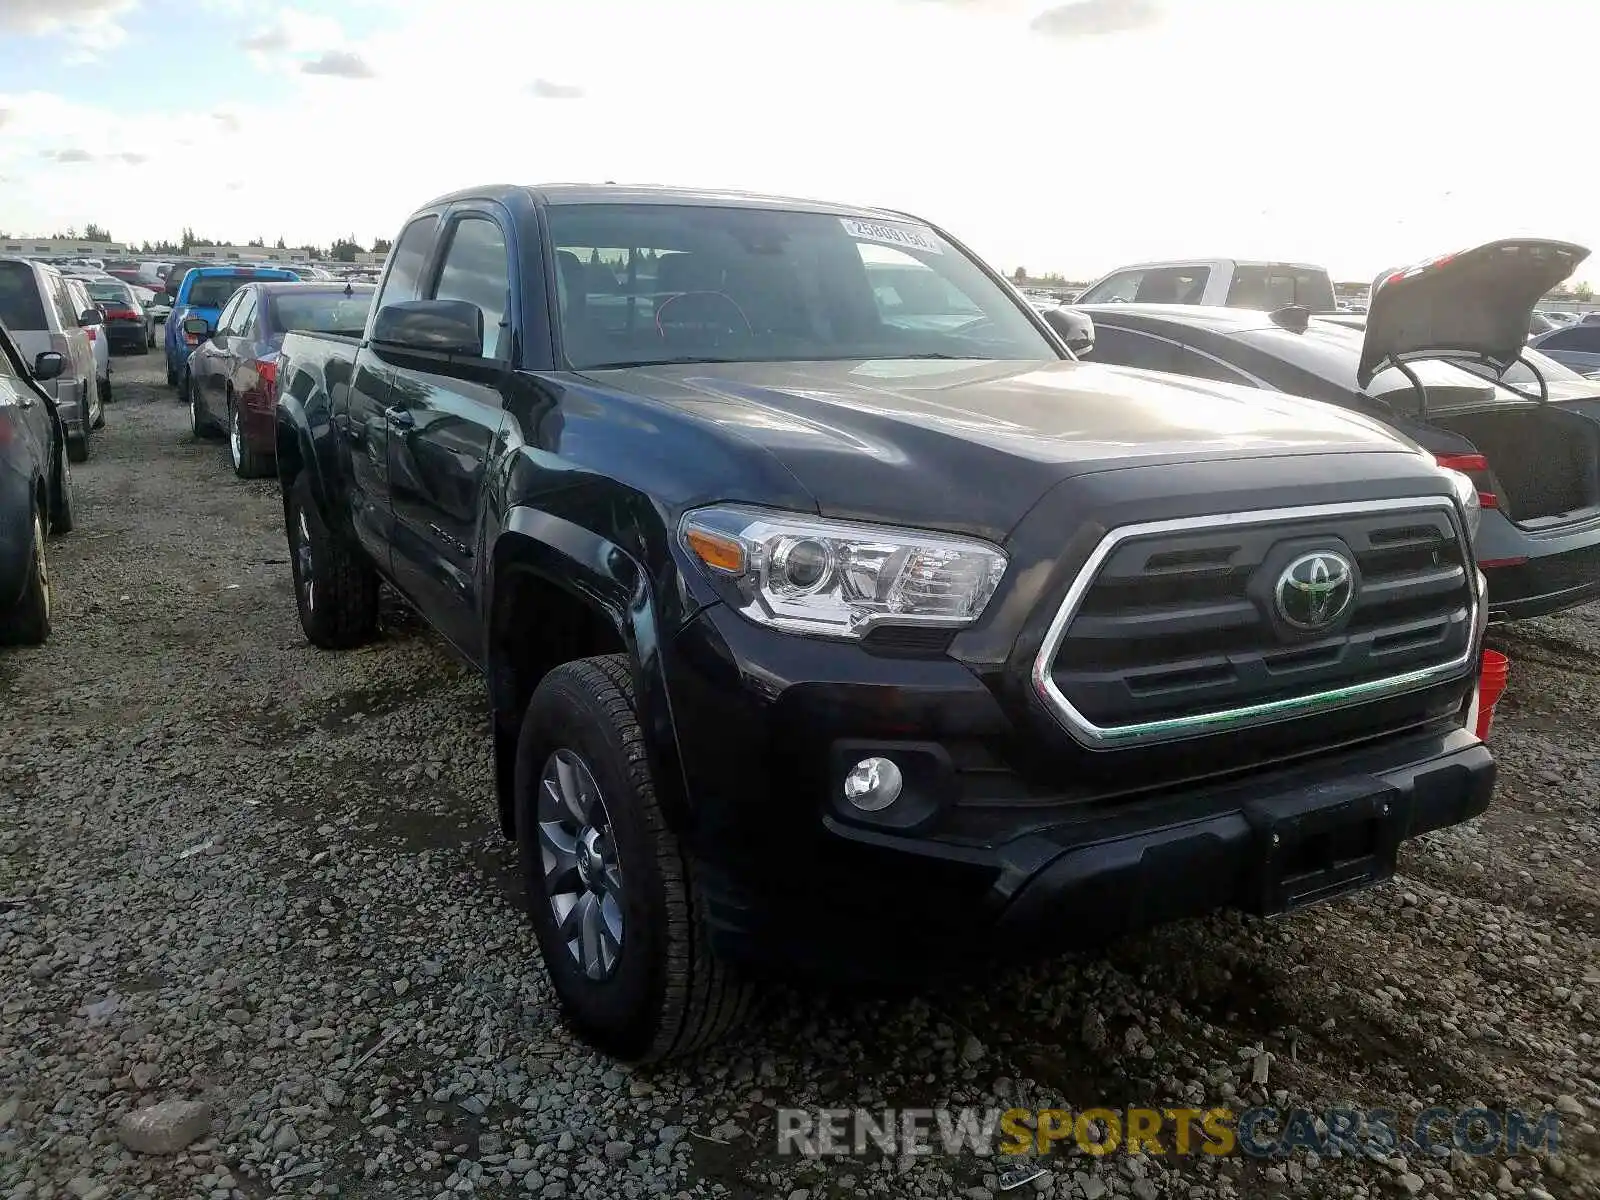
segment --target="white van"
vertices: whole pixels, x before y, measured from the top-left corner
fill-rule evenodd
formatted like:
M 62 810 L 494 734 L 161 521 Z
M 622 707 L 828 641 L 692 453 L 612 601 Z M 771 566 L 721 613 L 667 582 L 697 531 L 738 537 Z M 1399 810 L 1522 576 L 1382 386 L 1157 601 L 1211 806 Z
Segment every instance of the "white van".
M 103 424 L 102 402 L 97 382 L 97 358 L 85 327 L 101 325 L 103 318 L 97 309 L 76 309 L 67 278 L 50 265 L 17 258 L 0 258 L 0 318 L 27 362 L 33 363 L 42 352 L 61 353 L 66 365 L 62 375 L 42 385 L 53 392 L 68 442 L 67 447 L 71 461 L 82 462 L 89 456 L 91 430 Z
M 1338 311 L 1331 277 L 1325 268 L 1311 264 L 1240 260 L 1196 259 L 1145 263 L 1119 268 L 1087 287 L 1075 302 L 1081 304 L 1126 302 L 1221 306 L 1270 311 L 1301 304 L 1315 313 Z

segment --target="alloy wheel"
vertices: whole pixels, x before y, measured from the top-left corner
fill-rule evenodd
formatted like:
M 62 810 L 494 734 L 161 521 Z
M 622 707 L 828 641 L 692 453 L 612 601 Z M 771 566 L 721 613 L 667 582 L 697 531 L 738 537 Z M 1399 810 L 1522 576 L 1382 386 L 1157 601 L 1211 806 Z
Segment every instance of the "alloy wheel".
M 230 449 L 233 465 L 236 471 L 240 468 L 243 454 L 242 435 L 237 408 L 230 404 L 229 411 L 229 433 Z
M 538 836 L 546 894 L 558 932 L 578 966 L 589 980 L 604 981 L 613 975 L 620 959 L 624 933 L 623 920 L 624 889 L 619 857 L 601 790 L 584 760 L 572 750 L 558 749 L 547 760 L 541 778 L 537 806 Z

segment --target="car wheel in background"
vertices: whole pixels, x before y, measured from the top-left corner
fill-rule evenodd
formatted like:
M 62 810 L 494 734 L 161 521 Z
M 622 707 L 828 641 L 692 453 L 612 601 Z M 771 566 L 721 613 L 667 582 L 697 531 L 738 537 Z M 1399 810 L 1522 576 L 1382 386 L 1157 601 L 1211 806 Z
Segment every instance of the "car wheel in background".
M 98 401 L 92 425 L 93 429 L 101 429 L 105 423 L 105 404 L 112 402 L 112 387 L 109 377 L 97 383 Z
M 166 381 L 169 386 L 176 386 L 179 381 L 178 372 L 170 365 L 170 361 L 166 371 Z
M 241 478 L 258 478 L 270 473 L 270 465 L 265 457 L 251 449 L 244 435 L 238 410 L 230 394 L 227 414 L 230 455 L 235 473 Z
M 336 537 L 323 522 L 311 489 L 309 472 L 302 470 L 285 491 L 285 513 L 291 568 L 302 629 L 313 644 L 323 649 L 346 649 L 369 641 L 376 629 L 378 610 L 378 577 L 369 563 L 353 548 Z
M 65 454 L 59 454 L 50 495 L 50 533 L 57 535 L 70 533 L 74 527 L 72 477 L 69 463 Z
M 692 1051 L 718 1040 L 746 1015 L 752 996 L 751 985 L 710 954 L 696 897 L 692 864 L 666 823 L 657 801 L 634 705 L 631 668 L 625 655 L 614 655 L 569 662 L 545 674 L 527 707 L 519 735 L 515 773 L 516 830 L 529 911 L 546 969 L 567 1021 L 580 1036 L 606 1053 L 626 1061 L 650 1061 Z
M 185 369 L 180 387 L 180 397 L 187 400 L 191 417 L 191 432 L 196 439 L 206 439 L 212 437 L 215 431 L 200 402 L 198 390 L 193 386 L 190 373 Z
M 50 634 L 52 598 L 46 551 L 43 513 L 36 511 L 33 518 L 32 543 L 28 580 L 21 598 L 11 610 L 0 619 L 0 640 L 9 644 L 37 646 L 45 642 Z
M 92 420 L 89 408 L 87 389 L 86 387 L 79 408 L 79 428 L 75 431 L 69 431 L 67 449 L 69 459 L 74 462 L 85 462 L 90 457 Z

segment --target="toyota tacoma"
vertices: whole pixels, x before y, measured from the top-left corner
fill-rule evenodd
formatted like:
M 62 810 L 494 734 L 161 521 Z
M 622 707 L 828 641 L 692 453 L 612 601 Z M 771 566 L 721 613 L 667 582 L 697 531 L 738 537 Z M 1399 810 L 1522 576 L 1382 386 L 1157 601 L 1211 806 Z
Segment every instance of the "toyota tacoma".
M 380 580 L 393 585 L 487 682 L 501 825 L 519 843 L 532 925 L 566 1019 L 610 1054 L 637 1061 L 696 1050 L 735 1023 L 763 971 L 886 978 L 1095 944 L 1144 925 L 1229 907 L 1270 915 L 1329 899 L 1388 878 L 1402 840 L 1473 817 L 1489 804 L 1495 764 L 1470 728 L 1486 609 L 1471 542 L 1479 516 L 1476 486 L 1378 423 L 1322 404 L 1194 379 L 1076 361 L 1054 325 L 948 233 L 901 213 L 724 192 L 570 185 L 473 188 L 424 205 L 399 231 L 362 337 L 289 332 L 277 370 L 277 459 L 300 622 L 317 647 L 352 647 L 376 634 Z

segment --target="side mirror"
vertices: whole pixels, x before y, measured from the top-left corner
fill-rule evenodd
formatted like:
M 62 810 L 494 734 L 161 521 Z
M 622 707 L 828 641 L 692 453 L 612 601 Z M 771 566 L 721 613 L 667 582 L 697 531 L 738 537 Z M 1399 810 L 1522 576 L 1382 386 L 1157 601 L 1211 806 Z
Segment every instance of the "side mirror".
M 65 358 L 61 353 L 52 351 L 38 353 L 34 361 L 33 368 L 33 375 L 36 381 L 44 382 L 59 378 L 65 371 Z
M 211 331 L 209 325 L 205 318 L 195 317 L 184 318 L 182 325 L 182 330 L 185 334 L 195 336 L 203 340 L 209 339 Z
M 81 312 L 78 319 L 80 327 L 89 327 L 103 324 L 105 319 L 103 314 L 99 309 L 91 308 Z
M 465 301 L 447 300 L 403 301 L 380 308 L 374 321 L 371 342 L 376 348 L 463 357 L 481 357 L 483 348 L 483 313 L 477 306 Z
M 1086 357 L 1092 352 L 1095 342 L 1095 333 L 1092 319 L 1085 313 L 1066 307 L 1059 307 L 1045 311 L 1042 315 L 1047 324 L 1060 335 L 1070 351 L 1078 358 Z

